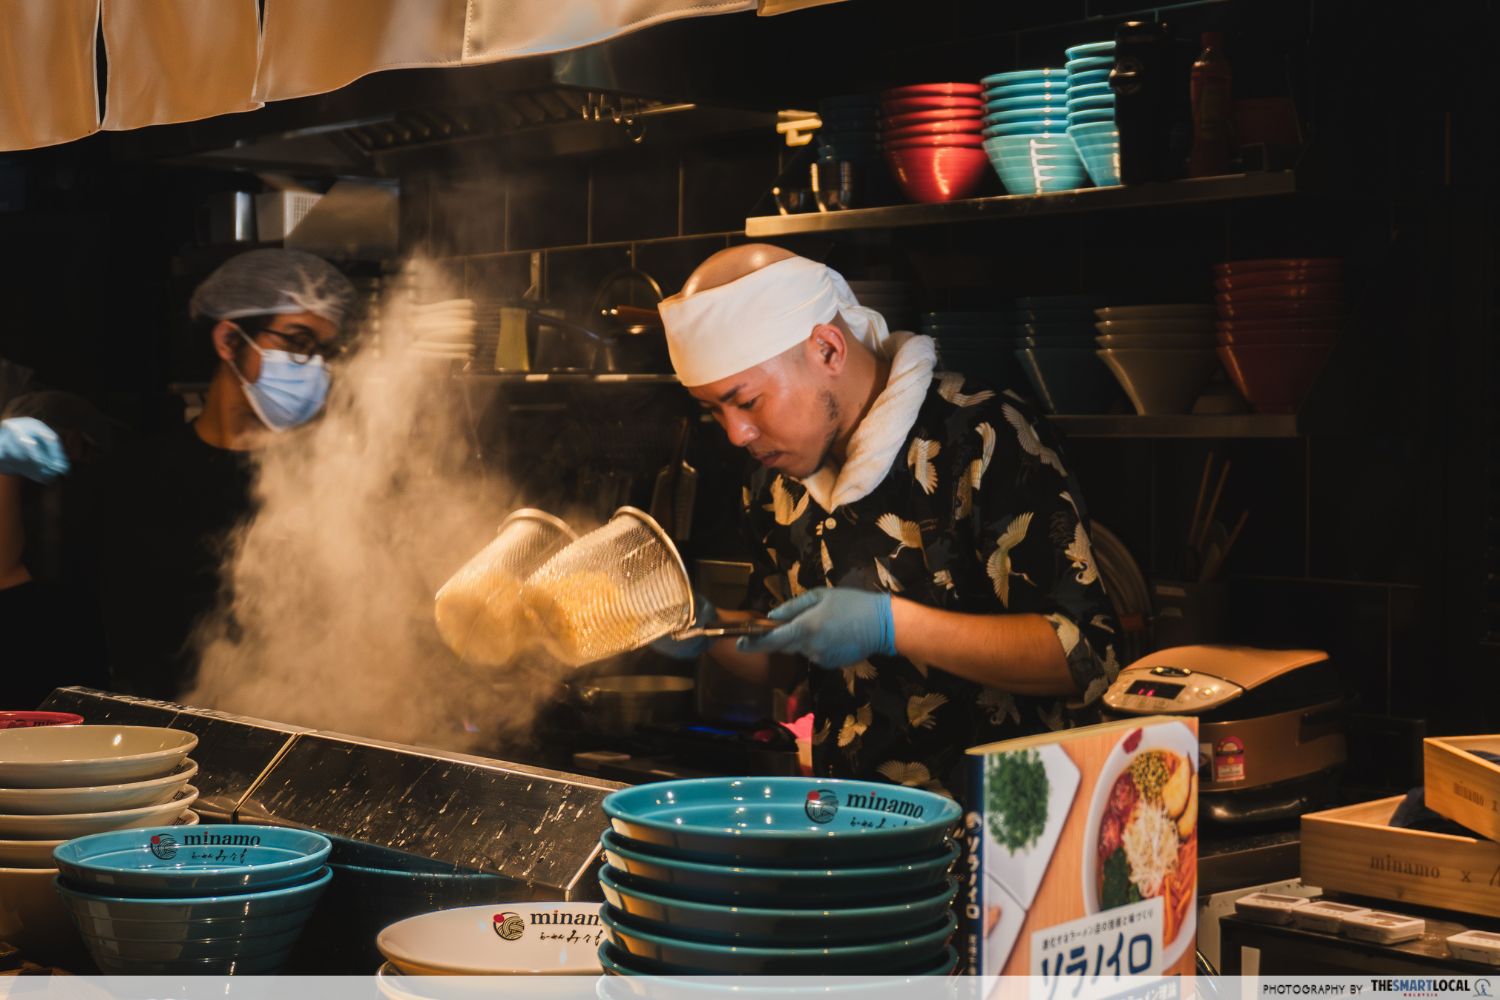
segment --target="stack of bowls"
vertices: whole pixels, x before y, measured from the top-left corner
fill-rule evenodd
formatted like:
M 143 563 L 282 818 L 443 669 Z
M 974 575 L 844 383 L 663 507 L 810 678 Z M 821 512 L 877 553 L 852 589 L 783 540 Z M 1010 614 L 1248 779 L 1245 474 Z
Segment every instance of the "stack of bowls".
M 66 933 L 67 919 L 51 883 L 57 873 L 52 851 L 63 842 L 86 834 L 171 823 L 196 824 L 197 817 L 190 808 L 199 793 L 190 783 L 198 768 L 187 756 L 198 741 L 191 733 L 163 728 L 104 725 L 34 726 L 35 718 L 28 718 L 26 727 L 0 729 L 0 902 L 0 939 L 19 945 L 34 955 L 46 955 L 59 927 Z
M 1063 69 L 1033 69 L 994 74 L 981 80 L 985 98 L 984 148 L 1008 192 L 1015 194 L 1034 194 L 1075 189 L 1085 184 L 1085 171 L 1072 141 L 1066 133 L 1067 79 Z
M 1342 325 L 1343 299 L 1343 265 L 1337 258 L 1247 259 L 1214 265 L 1218 324 L 1218 353 L 1235 384 L 1256 411 L 1270 413 L 1295 413 L 1329 358 Z
M 281 970 L 332 874 L 324 863 L 331 847 L 326 837 L 308 831 L 252 825 L 214 825 L 185 830 L 174 827 L 150 827 L 79 838 L 59 846 L 53 854 L 60 872 L 56 888 L 97 967 L 106 974 L 269 974 Z
M 1110 71 L 1113 67 L 1115 42 L 1108 41 L 1075 46 L 1067 49 L 1067 132 L 1074 143 L 1090 178 L 1099 186 L 1120 184 L 1119 135 L 1114 116 L 1114 95 L 1109 82 Z
M 1205 385 L 1219 367 L 1213 340 L 1213 308 L 1205 304 L 1191 303 L 1107 307 L 1095 311 L 1098 355 L 1111 370 L 1140 415 L 1164 415 L 1189 413 Z
M 981 139 L 982 87 L 973 83 L 929 83 L 889 89 L 881 93 L 881 142 L 888 165 L 903 191 L 911 200 L 924 203 L 952 201 L 969 197 L 977 191 L 990 167 Z
M 42 711 L 0 711 L 0 730 L 31 728 L 60 725 L 77 725 L 84 722 L 84 718 L 73 713 Z
M 947 874 L 959 851 L 949 836 L 963 815 L 956 802 L 923 790 L 869 782 L 795 778 L 718 778 L 656 783 L 614 792 L 602 803 L 613 827 L 602 838 L 606 860 L 599 879 L 607 902 L 600 915 L 608 939 L 599 952 L 606 972 L 628 975 L 820 975 L 948 974 L 957 963 L 957 954 L 948 944 L 957 924 L 951 909 L 958 883 Z
M 914 288 L 908 282 L 885 280 L 851 280 L 847 283 L 860 305 L 882 313 L 890 329 L 913 330 L 917 317 Z
M 937 343 L 940 367 L 944 370 L 958 372 L 998 388 L 1009 388 L 1019 383 L 1022 375 L 1013 355 L 1014 346 L 1010 313 L 1003 311 L 947 311 L 924 313 L 921 319 L 921 333 L 934 338 Z
M 1094 330 L 1092 325 L 1094 300 L 1086 296 L 1035 296 L 1017 299 L 1013 316 L 1016 349 L 1014 355 L 1034 390 L 1036 400 L 1051 414 L 1084 414 L 1109 412 L 1119 396 L 1115 383 L 1095 353 Z
M 469 975 L 474 976 L 596 975 L 600 972 L 599 950 L 604 936 L 597 902 L 527 902 L 492 902 L 485 905 L 440 910 L 410 917 L 384 928 L 377 937 L 377 947 L 388 963 L 380 975 L 429 976 Z
M 818 112 L 822 125 L 816 133 L 815 140 L 819 164 L 835 164 L 843 162 L 866 164 L 880 159 L 880 111 L 876 96 L 867 94 L 841 96 L 822 99 L 818 104 Z

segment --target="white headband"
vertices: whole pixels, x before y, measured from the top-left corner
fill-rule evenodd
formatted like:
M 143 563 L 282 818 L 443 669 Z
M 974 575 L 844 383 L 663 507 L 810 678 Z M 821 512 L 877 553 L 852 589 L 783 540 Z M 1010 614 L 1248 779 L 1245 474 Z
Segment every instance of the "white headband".
M 860 305 L 842 276 L 827 266 L 802 257 L 791 257 L 763 267 L 731 282 L 690 295 L 676 294 L 660 304 L 671 360 L 681 383 L 690 387 L 712 383 L 764 363 L 809 338 L 814 327 L 841 315 L 855 338 L 876 351 L 883 350 L 889 334 L 884 316 Z

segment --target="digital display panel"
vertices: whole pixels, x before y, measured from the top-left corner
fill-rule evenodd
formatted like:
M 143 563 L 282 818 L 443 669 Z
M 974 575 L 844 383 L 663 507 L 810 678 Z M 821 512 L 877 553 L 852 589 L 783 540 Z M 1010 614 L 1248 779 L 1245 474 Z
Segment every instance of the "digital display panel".
M 1128 688 L 1126 694 L 1170 700 L 1177 698 L 1184 689 L 1185 685 L 1162 682 L 1153 680 L 1139 680 L 1132 683 Z

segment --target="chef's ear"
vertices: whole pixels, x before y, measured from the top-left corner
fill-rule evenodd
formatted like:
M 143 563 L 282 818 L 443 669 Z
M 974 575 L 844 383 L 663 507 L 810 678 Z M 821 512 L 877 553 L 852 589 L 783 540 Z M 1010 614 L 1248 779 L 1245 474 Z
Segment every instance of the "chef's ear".
M 808 361 L 818 370 L 830 375 L 837 375 L 841 373 L 847 360 L 848 338 L 844 331 L 832 323 L 824 323 L 816 325 L 806 343 Z
M 214 352 L 222 361 L 233 364 L 237 363 L 243 339 L 240 327 L 230 320 L 220 320 L 212 327 L 211 336 Z

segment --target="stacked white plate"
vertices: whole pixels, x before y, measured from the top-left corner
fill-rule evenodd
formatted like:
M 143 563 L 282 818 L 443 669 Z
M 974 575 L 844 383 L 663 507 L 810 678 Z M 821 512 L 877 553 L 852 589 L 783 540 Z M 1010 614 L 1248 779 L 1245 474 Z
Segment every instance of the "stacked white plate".
M 469 299 L 454 299 L 414 307 L 412 322 L 413 328 L 409 351 L 416 357 L 442 361 L 471 361 L 475 348 L 475 304 Z
M 1098 355 L 1117 377 L 1139 415 L 1185 414 L 1192 410 L 1193 404 L 1219 366 L 1215 340 L 1215 314 L 1213 306 L 1197 303 L 1108 307 L 1095 310 Z
M 198 818 L 191 808 L 199 793 L 190 783 L 198 768 L 187 756 L 198 743 L 195 735 L 180 730 L 105 724 L 0 730 L 0 901 L 0 938 L 34 954 L 44 954 L 59 941 L 57 935 L 74 936 L 67 915 L 52 884 L 57 872 L 52 856 L 53 849 L 69 839 L 112 830 L 168 824 L 197 824 Z

